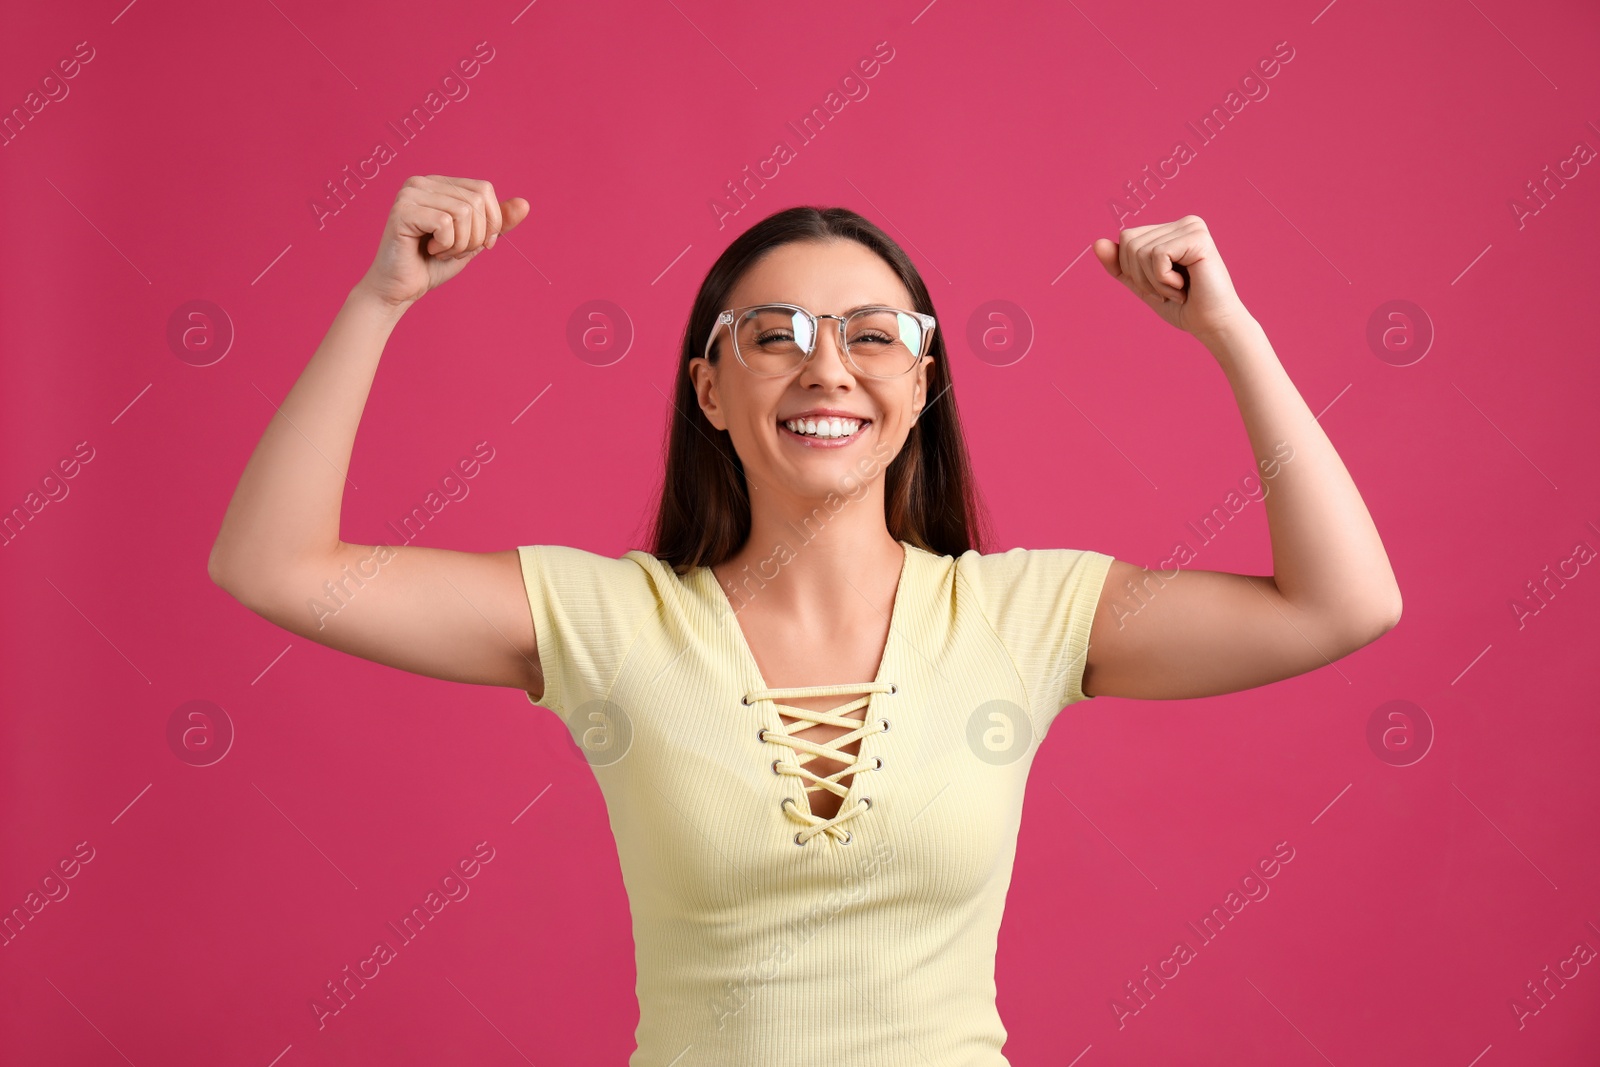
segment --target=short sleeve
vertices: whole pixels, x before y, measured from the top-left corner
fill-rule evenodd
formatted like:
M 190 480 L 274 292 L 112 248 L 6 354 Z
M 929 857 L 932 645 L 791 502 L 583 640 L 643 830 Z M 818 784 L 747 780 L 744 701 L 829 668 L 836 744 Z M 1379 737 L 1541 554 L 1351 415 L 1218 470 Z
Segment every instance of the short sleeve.
M 1021 675 L 1030 703 L 1029 711 L 1042 734 L 1063 707 L 1089 698 L 1081 689 L 1093 619 L 1113 557 L 1091 550 L 1014 548 L 1005 552 L 982 554 L 972 549 L 960 556 L 960 573 L 974 592 L 982 610 Z
M 519 559 L 533 623 L 544 688 L 539 700 L 529 691 L 529 701 L 564 715 L 589 700 L 607 698 L 635 639 L 660 606 L 658 583 L 665 565 L 646 552 L 634 550 L 616 559 L 568 546 L 538 545 L 519 547 Z

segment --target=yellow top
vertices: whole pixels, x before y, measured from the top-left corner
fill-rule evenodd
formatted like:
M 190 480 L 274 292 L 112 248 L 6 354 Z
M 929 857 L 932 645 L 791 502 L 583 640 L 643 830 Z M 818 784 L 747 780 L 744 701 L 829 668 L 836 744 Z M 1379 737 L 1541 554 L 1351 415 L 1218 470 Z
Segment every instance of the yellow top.
M 560 715 L 591 765 L 606 804 L 632 913 L 640 1017 L 629 1067 L 816 1067 L 1003 1067 L 1006 1033 L 995 1004 L 994 962 L 1028 771 L 1039 742 L 1063 706 L 1085 699 L 1081 681 L 1091 622 L 1112 557 L 1087 550 L 1053 549 L 937 555 L 901 541 L 906 549 L 879 674 L 861 684 L 768 689 L 720 583 L 706 566 L 680 577 L 656 557 L 635 549 L 617 560 L 564 545 L 523 546 L 518 550 L 546 684 L 539 703 Z M 825 746 L 790 736 L 778 714 L 787 715 L 854 728 Z M 785 700 L 824 695 L 854 696 L 828 713 L 793 708 Z M 812 815 L 809 796 L 824 787 L 843 796 L 833 819 Z M 824 780 L 804 766 L 825 751 L 848 765 Z M 738 599 L 759 595 L 760 579 L 752 573 Z M 865 704 L 865 722 L 838 717 Z M 837 750 L 860 738 L 857 757 Z

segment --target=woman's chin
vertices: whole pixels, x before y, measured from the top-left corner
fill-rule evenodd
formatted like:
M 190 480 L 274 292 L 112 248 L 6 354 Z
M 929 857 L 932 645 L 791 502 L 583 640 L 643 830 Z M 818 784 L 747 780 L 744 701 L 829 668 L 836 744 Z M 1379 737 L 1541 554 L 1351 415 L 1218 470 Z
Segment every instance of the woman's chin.
M 841 496 L 859 492 L 863 474 L 854 462 L 843 453 L 829 450 L 815 450 L 797 460 L 791 457 L 782 471 L 780 482 L 792 495 L 823 500 L 832 494 Z

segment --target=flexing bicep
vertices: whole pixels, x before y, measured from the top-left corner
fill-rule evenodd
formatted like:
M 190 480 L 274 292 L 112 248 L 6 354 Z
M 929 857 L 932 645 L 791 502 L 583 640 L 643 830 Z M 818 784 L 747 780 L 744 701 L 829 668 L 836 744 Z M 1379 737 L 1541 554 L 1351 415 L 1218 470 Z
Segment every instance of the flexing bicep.
M 535 633 L 517 550 L 477 553 L 416 546 L 371 546 L 342 544 L 331 556 L 303 562 L 233 593 L 243 604 L 273 623 L 304 638 L 362 658 L 426 676 L 469 683 L 517 687 L 538 695 L 544 689 Z
M 1172 577 L 1116 559 L 1111 565 L 1092 625 L 1082 688 L 1088 694 L 1151 699 L 1201 697 L 1249 689 L 1321 668 L 1373 641 L 1393 623 L 1364 624 L 1347 615 L 1299 610 L 1282 596 L 1272 577 L 1199 570 L 1180 570 Z

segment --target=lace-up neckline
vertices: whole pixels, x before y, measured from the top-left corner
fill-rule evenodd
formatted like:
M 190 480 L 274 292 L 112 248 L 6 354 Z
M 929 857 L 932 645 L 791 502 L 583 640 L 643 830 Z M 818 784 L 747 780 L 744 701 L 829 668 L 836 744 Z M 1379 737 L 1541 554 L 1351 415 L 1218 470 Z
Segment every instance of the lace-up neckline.
M 806 783 L 800 798 L 784 797 L 780 805 L 789 819 L 801 826 L 793 838 L 801 846 L 824 832 L 840 845 L 850 844 L 854 833 L 842 825 L 871 809 L 871 796 L 858 792 L 862 773 L 881 769 L 882 757 L 867 752 L 865 739 L 890 729 L 889 718 L 871 715 L 870 705 L 876 694 L 894 694 L 899 686 L 883 678 L 893 656 L 896 637 L 903 612 L 913 553 L 922 551 L 901 539 L 904 554 L 891 610 L 887 638 L 875 678 L 867 683 L 775 688 L 767 685 L 726 592 L 709 566 L 700 569 L 703 578 L 715 592 L 710 593 L 721 606 L 723 623 L 731 628 L 753 686 L 740 697 L 740 704 L 751 707 L 768 701 L 775 726 L 763 726 L 756 737 L 763 746 L 776 743 L 787 748 L 793 757 L 771 760 L 773 774 L 794 776 Z M 824 743 L 792 735 L 791 730 L 805 729 L 818 722 L 848 728 L 849 732 Z M 841 797 L 839 811 L 831 818 L 822 818 L 810 810 L 810 794 L 825 789 Z M 813 697 L 854 694 L 857 698 L 824 711 L 797 707 L 780 701 Z M 831 775 L 820 776 L 805 766 L 820 755 L 846 764 Z M 860 738 L 864 742 L 854 757 L 841 748 Z M 844 717 L 850 712 L 868 705 L 863 721 Z M 800 721 L 785 729 L 778 710 Z M 838 780 L 850 775 L 848 788 Z
M 797 776 L 807 782 L 800 801 L 788 796 L 780 804 L 787 815 L 804 827 L 794 835 L 797 844 L 803 845 L 819 833 L 827 833 L 842 844 L 850 844 L 854 833 L 841 825 L 871 808 L 871 797 L 865 794 L 853 797 L 861 774 L 882 768 L 882 757 L 865 753 L 863 746 L 853 758 L 842 750 L 850 743 L 890 729 L 889 719 L 866 716 L 862 722 L 848 716 L 851 711 L 871 705 L 872 693 L 895 693 L 898 686 L 887 681 L 862 684 L 754 689 L 741 698 L 746 706 L 769 700 L 777 710 L 804 723 L 800 731 L 819 723 L 854 729 L 827 742 L 816 742 L 790 733 L 788 728 L 760 728 L 758 741 L 786 746 L 794 758 L 772 760 L 774 774 Z M 827 710 L 807 709 L 780 702 L 787 699 L 841 695 L 864 692 L 869 694 Z M 831 818 L 821 818 L 810 809 L 809 795 L 823 788 L 841 797 L 840 810 Z M 821 755 L 845 763 L 841 769 L 825 777 L 815 774 L 805 765 Z M 848 776 L 851 780 L 848 788 L 839 781 Z

